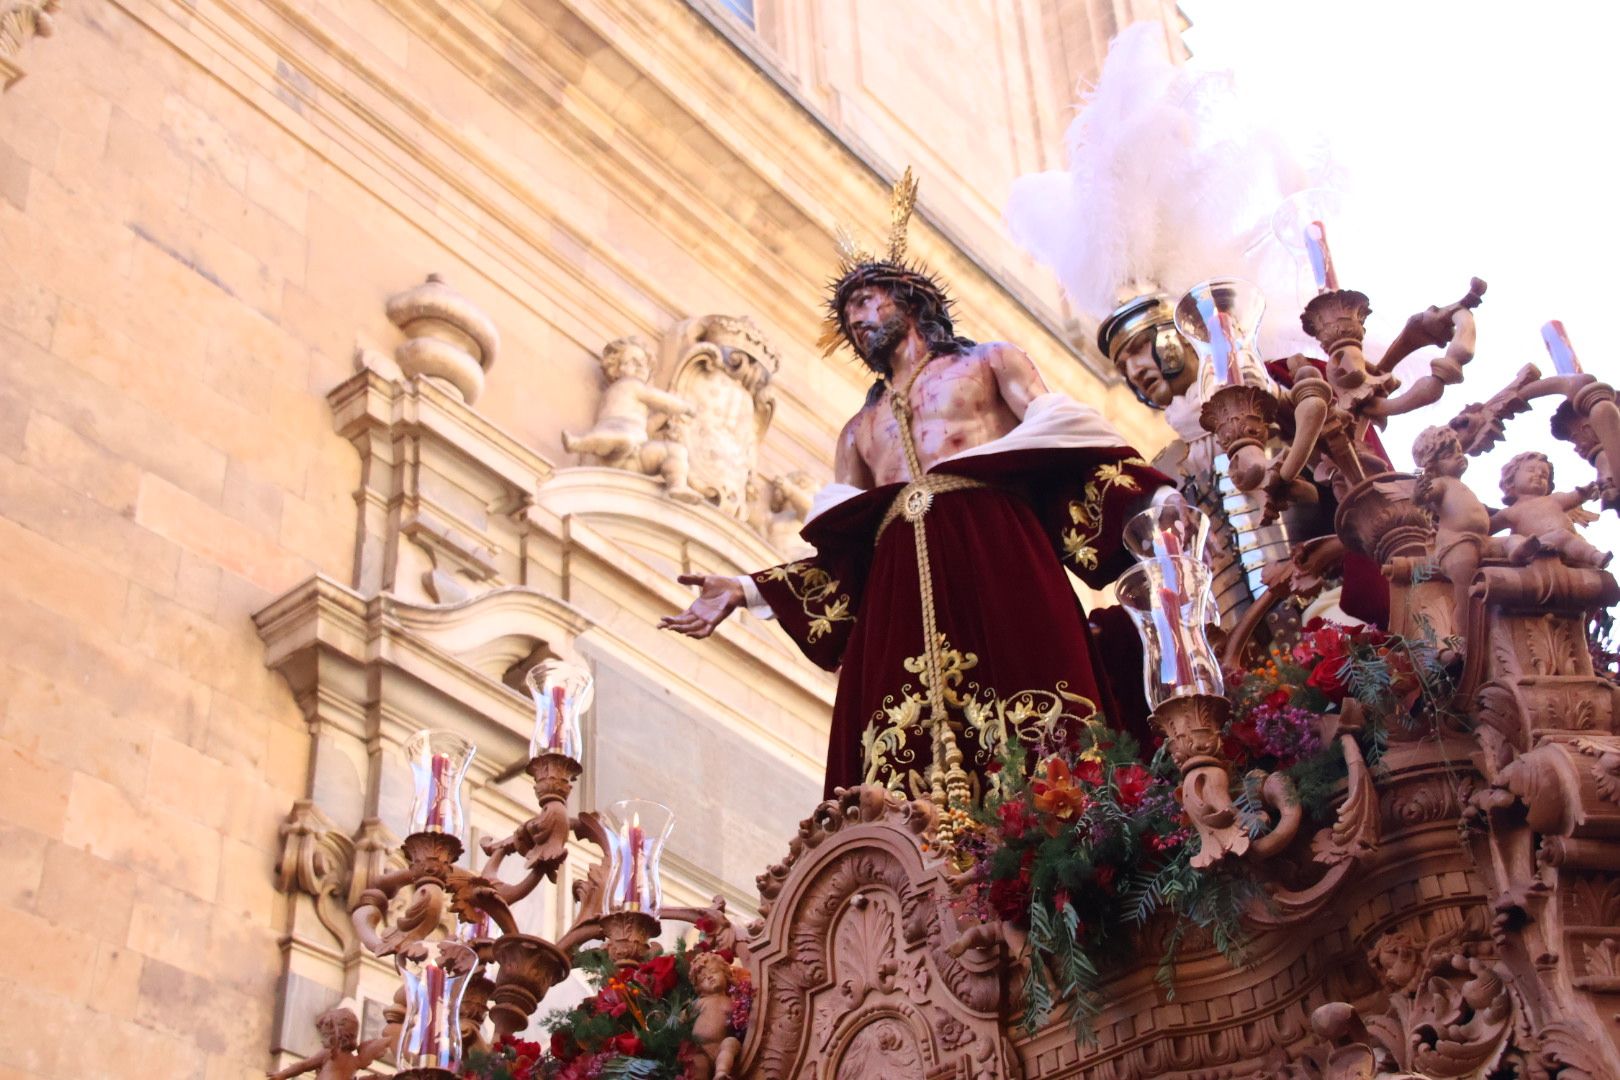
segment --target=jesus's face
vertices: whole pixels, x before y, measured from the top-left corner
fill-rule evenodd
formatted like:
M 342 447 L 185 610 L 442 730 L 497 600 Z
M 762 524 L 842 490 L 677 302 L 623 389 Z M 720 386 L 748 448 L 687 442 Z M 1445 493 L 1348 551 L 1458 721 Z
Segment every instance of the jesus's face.
M 911 327 L 912 319 L 896 304 L 889 290 L 873 286 L 864 286 L 855 290 L 845 303 L 843 311 L 855 350 L 873 370 L 885 374 L 892 370 L 892 355 Z

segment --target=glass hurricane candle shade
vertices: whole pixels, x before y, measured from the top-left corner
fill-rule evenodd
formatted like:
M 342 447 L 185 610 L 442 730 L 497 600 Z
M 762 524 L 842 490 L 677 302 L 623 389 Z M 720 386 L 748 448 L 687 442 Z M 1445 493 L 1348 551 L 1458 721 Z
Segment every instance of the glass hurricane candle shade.
M 1274 236 L 1293 257 L 1299 270 L 1302 303 L 1319 293 L 1339 289 L 1338 280 L 1327 238 L 1328 226 L 1340 219 L 1342 200 L 1339 192 L 1326 188 L 1309 188 L 1296 193 L 1283 201 L 1273 214 L 1271 226 Z M 1302 287 L 1308 280 L 1309 288 Z
M 1228 385 L 1242 385 L 1247 381 L 1265 383 L 1265 373 L 1257 352 L 1257 333 L 1265 307 L 1264 295 L 1258 287 L 1241 279 L 1221 278 L 1208 280 L 1192 287 L 1177 303 L 1174 318 L 1176 327 L 1197 353 L 1201 362 L 1201 378 L 1206 372 L 1211 390 Z
M 589 670 L 580 664 L 558 659 L 548 659 L 532 667 L 523 679 L 535 703 L 535 721 L 529 749 L 531 759 L 551 754 L 567 757 L 577 762 L 582 760 L 581 718 L 594 699 L 594 682 Z
M 475 745 L 463 737 L 447 731 L 423 730 L 407 739 L 403 749 L 413 775 L 413 799 L 408 833 L 445 833 L 460 839 L 464 833 L 464 815 L 461 790 L 466 771 L 476 753 Z
M 655 802 L 633 799 L 616 802 L 609 809 L 610 866 L 605 910 L 610 913 L 623 912 L 639 912 L 658 917 L 661 905 L 661 887 L 659 866 L 664 846 L 673 828 L 674 816 L 669 809 Z
M 452 1075 L 459 1075 L 462 1055 L 460 1024 L 461 999 L 477 964 L 476 953 L 466 945 L 455 941 L 442 940 L 421 943 L 426 952 L 422 960 L 411 960 L 401 956 L 395 960 L 406 989 L 406 1007 L 398 1047 L 398 1068 L 400 1072 L 443 1070 Z
M 1217 617 L 1211 593 L 1211 573 L 1205 565 L 1189 555 L 1159 557 L 1138 563 L 1117 579 L 1117 596 L 1135 623 L 1144 645 L 1144 687 L 1149 706 L 1155 709 L 1170 698 L 1194 694 L 1222 695 L 1224 688 L 1219 661 L 1207 635 L 1207 624 Z
M 1135 515 L 1124 524 L 1123 543 L 1136 559 L 1145 561 L 1163 557 L 1186 556 L 1207 565 L 1208 559 L 1206 549 L 1209 530 L 1209 518 L 1177 494 L 1172 494 L 1168 499 Z

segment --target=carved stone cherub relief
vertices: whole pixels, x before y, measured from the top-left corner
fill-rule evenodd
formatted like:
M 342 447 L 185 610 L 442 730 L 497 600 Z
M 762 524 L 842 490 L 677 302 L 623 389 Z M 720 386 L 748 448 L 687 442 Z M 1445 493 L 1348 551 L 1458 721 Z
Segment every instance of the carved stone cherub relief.
M 809 474 L 798 469 L 787 474 L 767 479 L 757 474 L 751 475 L 748 486 L 749 524 L 777 550 L 791 554 L 807 548 L 799 534 L 810 512 L 818 486 Z
M 1527 451 L 1514 456 L 1502 469 L 1501 486 L 1505 507 L 1491 517 L 1492 530 L 1511 529 L 1520 549 L 1556 551 L 1568 566 L 1602 568 L 1610 562 L 1612 555 L 1597 548 L 1575 532 L 1575 524 L 1595 521 L 1595 516 L 1580 507 L 1598 494 L 1598 485 L 1594 483 L 1566 492 L 1555 492 L 1553 482 L 1553 468 L 1547 455 L 1536 451 Z
M 286 1080 L 310 1072 L 316 1072 L 316 1080 L 352 1080 L 366 1067 L 386 1054 L 398 1037 L 397 1025 L 388 1025 L 378 1037 L 364 1042 L 359 1041 L 360 1024 L 355 1012 L 347 1006 L 339 1006 L 322 1013 L 315 1022 L 324 1049 L 281 1070 L 267 1073 L 268 1080 Z
M 679 439 L 681 420 L 695 413 L 693 405 L 685 399 L 649 384 L 654 365 L 648 347 L 635 337 L 617 339 L 605 346 L 599 363 L 608 381 L 593 429 L 581 435 L 563 432 L 563 446 L 568 452 L 582 454 L 595 463 L 661 477 L 671 498 L 696 503 L 704 498 L 689 482 L 688 451 Z M 664 438 L 652 438 L 654 413 L 665 415 Z

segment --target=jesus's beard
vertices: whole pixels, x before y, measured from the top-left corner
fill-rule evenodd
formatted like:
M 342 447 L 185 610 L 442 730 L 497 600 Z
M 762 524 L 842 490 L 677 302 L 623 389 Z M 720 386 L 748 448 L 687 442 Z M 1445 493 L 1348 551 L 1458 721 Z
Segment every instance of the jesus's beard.
M 894 354 L 905 338 L 910 327 L 910 321 L 903 315 L 895 314 L 875 326 L 864 338 L 864 345 L 857 345 L 856 350 L 868 367 L 881 376 L 892 375 Z M 872 324 L 859 324 L 863 328 Z

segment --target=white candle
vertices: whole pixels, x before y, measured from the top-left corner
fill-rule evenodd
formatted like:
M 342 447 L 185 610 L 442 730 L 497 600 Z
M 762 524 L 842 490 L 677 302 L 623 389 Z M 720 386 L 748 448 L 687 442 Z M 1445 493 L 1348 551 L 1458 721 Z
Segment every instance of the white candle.
M 1567 376 L 1581 373 L 1582 368 L 1563 325 L 1560 320 L 1551 320 L 1542 326 L 1542 338 L 1557 372 L 1561 375 Z

